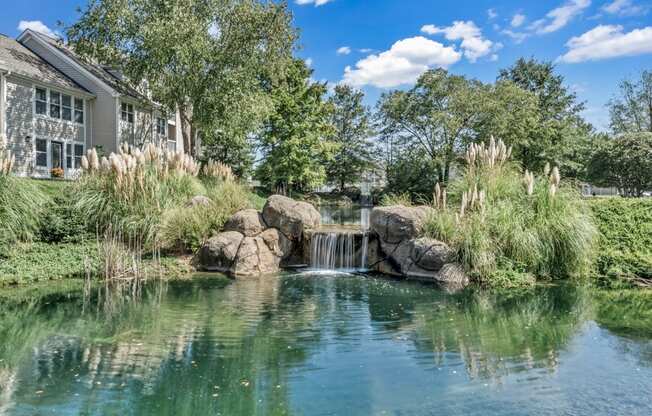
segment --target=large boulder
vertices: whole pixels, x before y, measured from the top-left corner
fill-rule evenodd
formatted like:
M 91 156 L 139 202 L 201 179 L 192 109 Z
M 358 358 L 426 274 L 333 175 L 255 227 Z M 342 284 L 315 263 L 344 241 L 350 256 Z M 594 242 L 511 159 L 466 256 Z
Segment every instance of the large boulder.
M 223 232 L 208 240 L 199 251 L 196 258 L 198 266 L 201 270 L 215 272 L 229 272 L 235 261 L 241 244 L 244 237 L 240 232 Z
M 260 236 L 256 237 L 245 237 L 242 242 L 235 261 L 231 270 L 232 273 L 237 276 L 256 276 L 276 273 L 280 271 L 280 267 L 281 257 L 271 250 L 264 239 Z
M 271 252 L 278 257 L 282 259 L 286 259 L 292 254 L 293 250 L 293 245 L 291 240 L 290 240 L 283 234 L 278 230 L 274 228 L 269 228 L 259 235 Z
M 289 239 L 295 241 L 301 240 L 304 230 L 315 228 L 320 225 L 320 214 L 311 204 L 304 202 L 299 202 L 283 196 L 277 195 L 273 195 L 268 200 L 263 209 L 263 218 L 266 224 L 270 227 L 276 228 Z
M 249 237 L 255 236 L 263 232 L 266 227 L 261 214 L 256 209 L 247 209 L 238 212 L 231 217 L 226 223 L 224 227 L 224 231 L 236 231 L 243 234 L 244 236 Z
M 447 244 L 437 240 L 429 238 L 419 238 L 410 240 L 410 258 L 414 263 L 422 269 L 430 271 L 439 271 L 445 265 L 453 261 L 454 259 L 454 254 Z
M 422 233 L 424 224 L 429 215 L 433 212 L 432 208 L 423 206 L 415 207 L 393 206 L 374 208 L 371 213 L 370 220 L 371 229 L 377 233 L 382 241 L 392 244 L 397 244 L 405 240 L 409 240 L 417 237 Z

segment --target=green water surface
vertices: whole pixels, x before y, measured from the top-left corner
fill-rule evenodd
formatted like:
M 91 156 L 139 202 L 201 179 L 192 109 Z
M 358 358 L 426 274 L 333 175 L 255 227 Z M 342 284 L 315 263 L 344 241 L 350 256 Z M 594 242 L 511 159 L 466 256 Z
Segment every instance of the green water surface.
M 114 290 L 49 305 L 4 307 L 0 315 L 0 415 L 399 415 L 652 415 L 652 352 L 651 303 L 646 296 L 623 297 L 597 294 L 581 286 L 567 285 L 516 292 L 482 292 L 474 290 L 452 295 L 428 285 L 333 273 L 299 273 L 267 278 L 235 280 L 211 279 Z

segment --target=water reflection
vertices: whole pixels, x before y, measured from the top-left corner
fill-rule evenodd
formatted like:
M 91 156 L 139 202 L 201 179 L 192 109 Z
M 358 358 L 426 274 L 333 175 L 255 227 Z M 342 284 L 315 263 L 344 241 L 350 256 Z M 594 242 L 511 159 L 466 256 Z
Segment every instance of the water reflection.
M 652 375 L 649 338 L 639 333 L 632 337 L 625 329 L 616 335 L 593 320 L 602 313 L 617 322 L 618 310 L 605 310 L 586 289 L 574 286 L 540 289 L 517 294 L 470 292 L 452 295 L 418 284 L 322 273 L 229 281 L 225 279 L 144 286 L 136 299 L 127 291 L 96 293 L 92 302 L 78 301 L 46 307 L 24 307 L 3 313 L 0 330 L 0 415 L 67 414 L 193 415 L 204 414 L 241 415 L 312 415 L 433 414 L 648 414 L 652 409 L 643 391 L 652 391 Z
M 359 225 L 364 230 L 369 230 L 369 221 L 371 210 L 372 209 L 368 207 L 352 206 L 339 207 L 329 206 L 320 206 L 319 209 L 321 216 L 322 224 L 329 225 Z

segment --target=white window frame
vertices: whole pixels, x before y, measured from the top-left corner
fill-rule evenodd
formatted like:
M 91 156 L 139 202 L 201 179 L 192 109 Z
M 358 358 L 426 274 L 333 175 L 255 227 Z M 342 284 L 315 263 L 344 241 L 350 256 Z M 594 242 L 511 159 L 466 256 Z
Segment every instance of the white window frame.
M 86 101 L 84 98 L 65 92 L 40 85 L 34 85 L 33 90 L 33 113 L 35 117 L 50 120 L 71 124 L 78 126 L 85 126 L 86 114 L 85 115 Z M 45 114 L 37 114 L 36 109 L 36 105 L 37 101 L 45 104 L 46 107 Z M 37 88 L 46 92 L 46 101 L 38 100 L 36 92 Z M 51 117 L 51 106 L 55 105 L 59 107 L 59 117 Z M 70 110 L 71 114 L 71 120 L 67 120 L 63 118 L 63 113 L 64 107 Z M 51 100 L 51 93 L 59 94 L 59 104 L 53 104 Z M 63 97 L 65 96 L 70 97 L 71 101 L 70 107 L 63 105 Z M 76 112 L 81 112 L 82 116 L 82 122 L 80 123 L 76 122 Z M 78 110 L 75 106 L 76 101 L 81 101 L 82 105 L 82 109 Z
M 134 124 L 135 120 L 135 116 L 134 105 L 126 102 L 121 102 L 121 121 L 131 124 Z
M 160 117 L 156 117 L 156 130 L 158 135 L 167 137 L 167 129 L 168 121 L 166 118 L 162 117 L 158 116 Z
M 85 142 L 66 139 L 43 137 L 36 137 L 34 143 L 34 167 L 36 171 L 48 175 L 52 168 L 52 142 L 57 142 L 62 144 L 62 155 L 63 161 L 64 177 L 69 177 L 81 169 L 81 157 L 85 154 L 86 148 Z M 46 156 L 46 166 L 37 166 L 37 157 L 36 142 L 40 140 L 46 141 L 46 148 L 45 152 Z M 80 156 L 75 156 L 75 146 L 81 146 L 82 148 Z M 68 168 L 68 157 L 71 157 L 72 164 L 72 168 Z M 72 154 L 68 155 L 68 146 L 71 146 Z M 75 162 L 77 158 L 78 163 Z M 80 167 L 76 167 L 77 164 Z

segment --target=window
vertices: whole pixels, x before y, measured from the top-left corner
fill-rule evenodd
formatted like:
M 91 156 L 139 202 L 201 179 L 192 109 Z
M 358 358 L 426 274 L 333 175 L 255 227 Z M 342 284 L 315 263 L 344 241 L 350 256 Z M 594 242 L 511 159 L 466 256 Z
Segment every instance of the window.
M 157 117 L 157 123 L 156 128 L 157 126 L 157 134 L 162 135 L 166 135 L 167 120 L 159 117 L 158 119 Z
M 127 121 L 125 122 L 133 123 L 134 121 L 134 111 L 133 106 L 132 104 L 122 103 L 121 106 L 121 117 L 122 121 Z
M 63 120 L 72 121 L 72 100 L 71 96 L 67 95 L 62 95 L 62 115 L 61 117 Z
M 176 145 L 177 145 L 176 141 L 170 141 L 172 140 L 168 141 L 168 150 L 171 152 L 176 152 Z
M 74 103 L 74 120 L 76 123 L 83 124 L 84 122 L 84 101 L 81 99 L 75 98 Z
M 47 115 L 47 90 L 40 88 L 36 88 L 35 92 L 36 108 L 36 114 L 43 115 Z
M 61 115 L 61 94 L 57 92 L 51 91 L 50 92 L 50 117 L 59 119 Z
M 36 166 L 41 167 L 47 167 L 47 141 L 43 139 L 36 139 Z
M 66 145 L 66 168 L 70 170 L 73 166 L 73 149 L 72 144 L 68 143 Z
M 74 147 L 74 168 L 76 169 L 80 169 L 81 167 L 81 161 L 84 154 L 84 145 L 79 144 L 75 144 Z

